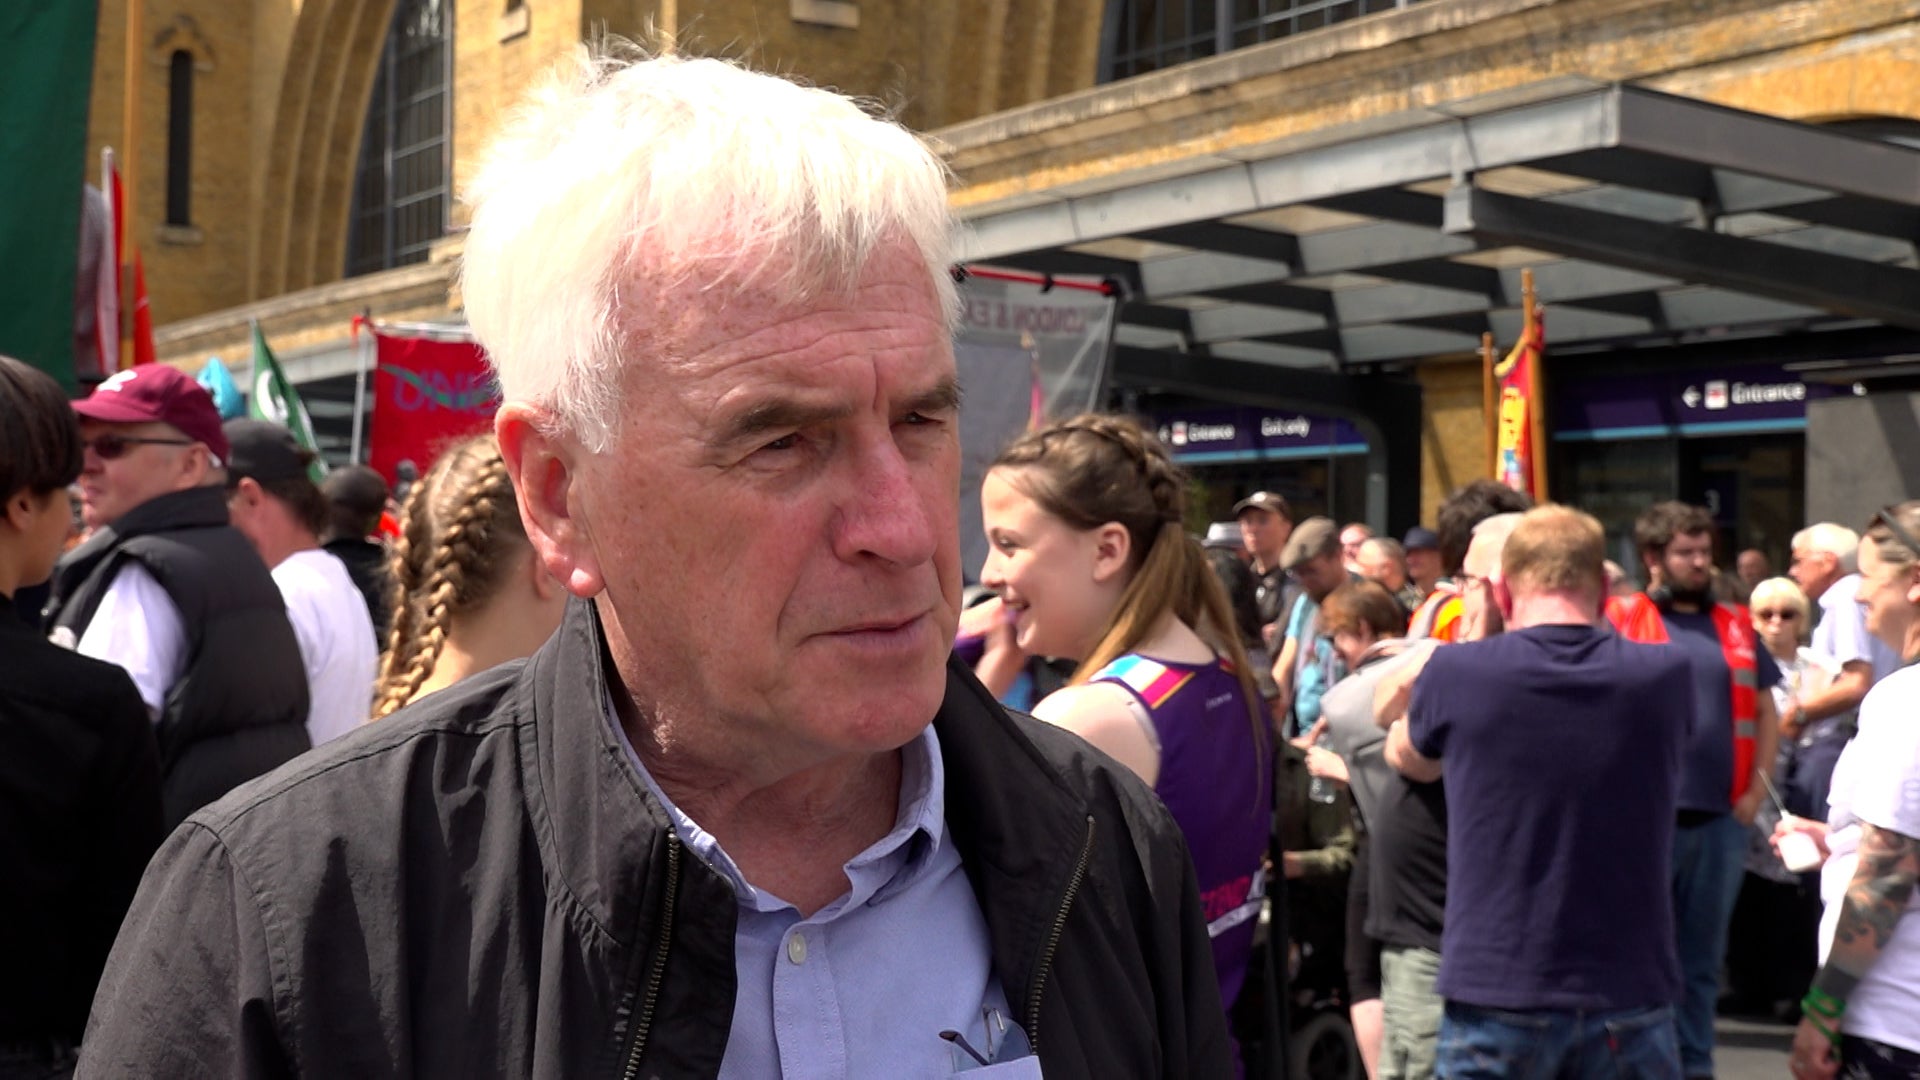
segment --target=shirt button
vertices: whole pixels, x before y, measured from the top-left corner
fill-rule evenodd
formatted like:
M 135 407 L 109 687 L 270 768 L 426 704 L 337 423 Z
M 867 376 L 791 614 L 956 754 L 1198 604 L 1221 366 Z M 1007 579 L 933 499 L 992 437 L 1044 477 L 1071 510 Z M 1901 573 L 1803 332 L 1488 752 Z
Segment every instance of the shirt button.
M 787 954 L 791 963 L 798 965 L 805 963 L 807 952 L 807 948 L 804 936 L 796 932 L 790 936 L 787 945 Z

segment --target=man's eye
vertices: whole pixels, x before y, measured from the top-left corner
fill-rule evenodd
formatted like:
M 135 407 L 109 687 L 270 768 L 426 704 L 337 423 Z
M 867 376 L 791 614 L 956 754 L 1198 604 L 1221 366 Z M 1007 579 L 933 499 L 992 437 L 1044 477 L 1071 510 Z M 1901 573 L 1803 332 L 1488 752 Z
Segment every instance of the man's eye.
M 796 448 L 799 443 L 799 436 L 795 434 L 789 434 L 763 445 L 760 449 L 764 451 L 773 451 L 778 452 Z

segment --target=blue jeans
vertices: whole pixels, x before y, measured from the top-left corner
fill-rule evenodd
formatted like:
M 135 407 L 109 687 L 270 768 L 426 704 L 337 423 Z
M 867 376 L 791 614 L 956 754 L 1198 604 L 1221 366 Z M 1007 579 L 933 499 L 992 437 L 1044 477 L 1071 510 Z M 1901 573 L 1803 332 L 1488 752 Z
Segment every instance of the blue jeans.
M 1685 992 L 1676 1019 L 1682 1064 L 1687 1077 L 1711 1076 L 1713 1072 L 1714 1018 L 1731 916 L 1740 885 L 1747 844 L 1746 830 L 1730 812 L 1702 824 L 1677 827 L 1672 852 L 1672 891 L 1678 957 Z
M 1444 1080 L 1655 1080 L 1677 1080 L 1681 1075 L 1671 1007 L 1666 1005 L 1614 1011 L 1498 1010 L 1448 1001 L 1440 1032 L 1437 1076 Z

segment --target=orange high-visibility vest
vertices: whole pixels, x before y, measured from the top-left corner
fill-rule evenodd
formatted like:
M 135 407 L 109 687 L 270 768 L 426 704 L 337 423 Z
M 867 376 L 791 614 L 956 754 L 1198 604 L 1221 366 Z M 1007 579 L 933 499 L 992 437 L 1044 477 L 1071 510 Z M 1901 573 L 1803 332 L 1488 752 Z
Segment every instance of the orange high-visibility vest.
M 1740 605 L 1716 602 L 1710 613 L 1731 674 L 1734 765 L 1730 804 L 1744 796 L 1753 781 L 1757 748 L 1758 712 L 1758 685 L 1756 645 L 1748 609 Z M 1637 642 L 1663 644 L 1671 640 L 1658 607 L 1642 592 L 1623 598 L 1609 598 L 1606 609 L 1607 618 L 1621 635 Z

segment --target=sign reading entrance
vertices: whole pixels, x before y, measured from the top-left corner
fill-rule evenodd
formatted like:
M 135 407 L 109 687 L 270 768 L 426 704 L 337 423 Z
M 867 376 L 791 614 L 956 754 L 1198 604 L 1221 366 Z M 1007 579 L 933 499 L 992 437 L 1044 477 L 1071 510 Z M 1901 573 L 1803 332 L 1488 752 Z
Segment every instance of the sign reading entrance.
M 1737 368 L 1563 378 L 1554 388 L 1552 434 L 1561 439 L 1654 437 L 1662 435 L 1774 430 L 1799 430 L 1804 427 L 1807 399 L 1832 393 L 1827 387 L 1803 383 L 1796 374 L 1779 367 L 1758 366 Z
M 1157 432 L 1176 460 L 1194 463 L 1271 460 L 1365 453 L 1368 445 L 1358 429 L 1346 420 L 1294 411 L 1223 407 L 1158 413 L 1151 417 Z

